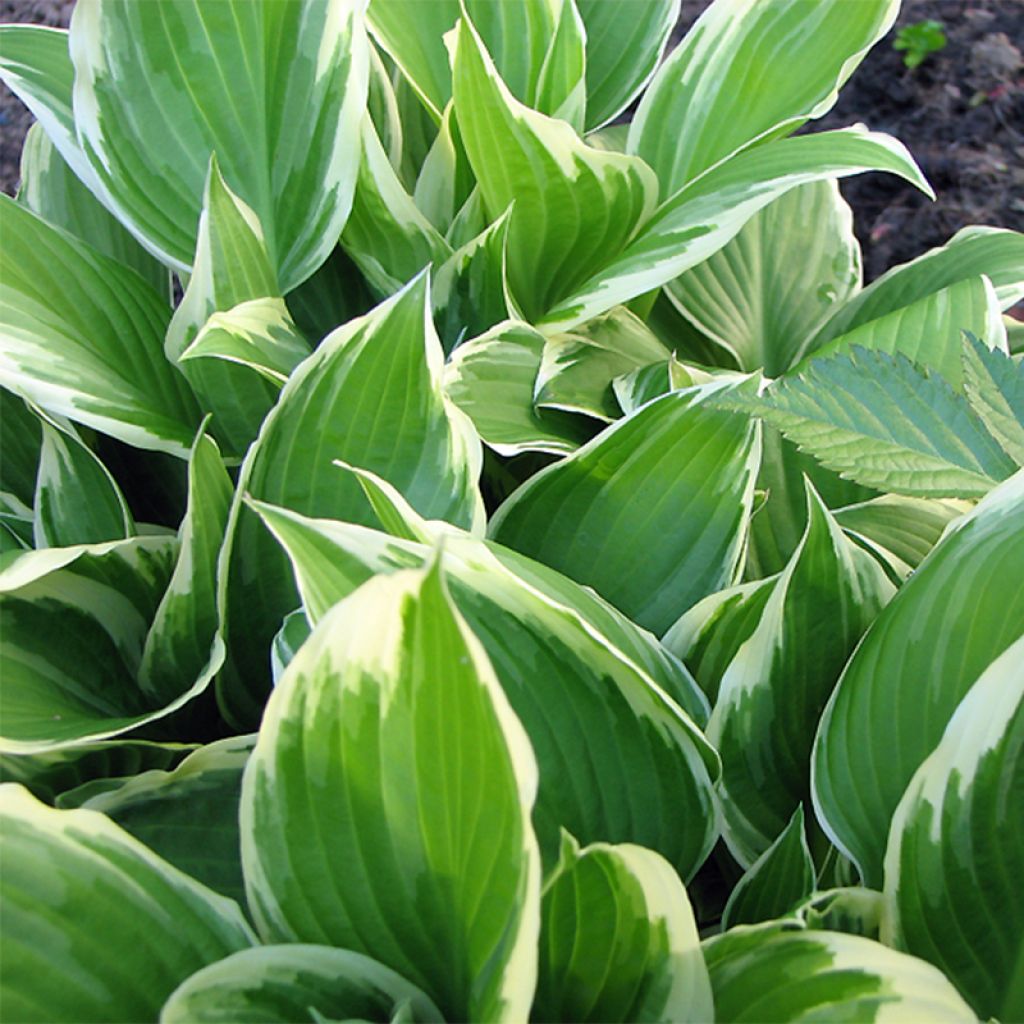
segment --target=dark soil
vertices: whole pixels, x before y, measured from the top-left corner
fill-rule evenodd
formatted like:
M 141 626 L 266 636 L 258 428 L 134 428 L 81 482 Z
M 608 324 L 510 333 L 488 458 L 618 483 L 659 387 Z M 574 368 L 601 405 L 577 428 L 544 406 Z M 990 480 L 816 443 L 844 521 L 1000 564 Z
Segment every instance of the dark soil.
M 863 247 L 866 279 L 871 280 L 893 264 L 906 261 L 945 241 L 963 225 L 986 224 L 1024 230 L 1024 60 L 1024 0 L 905 0 L 896 29 L 873 49 L 841 93 L 837 106 L 811 129 L 836 128 L 859 122 L 895 136 L 909 147 L 939 196 L 934 203 L 892 175 L 870 174 L 845 180 L 840 187 L 855 210 L 856 226 Z M 6 89 L 0 86 L 0 187 L 12 195 L 17 186 L 19 150 L 31 117 Z M 909 70 L 891 44 L 899 26 L 934 18 L 944 24 L 948 42 L 945 48 L 928 56 L 918 68 Z M 0 0 L 0 20 L 66 26 L 74 0 Z M 708 0 L 683 0 L 678 36 L 697 18 Z

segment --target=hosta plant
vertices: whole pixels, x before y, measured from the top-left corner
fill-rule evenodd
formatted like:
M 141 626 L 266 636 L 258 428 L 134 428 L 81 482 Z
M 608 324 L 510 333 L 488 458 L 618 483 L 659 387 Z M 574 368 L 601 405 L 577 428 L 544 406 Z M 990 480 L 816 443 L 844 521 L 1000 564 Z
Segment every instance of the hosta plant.
M 0 198 L 0 547 L 3 678 L 0 693 L 0 1013 L 10 1021 L 446 1021 L 1017 1020 L 1024 1009 L 1024 528 L 1024 384 L 1019 325 L 1004 313 L 1024 295 L 1024 237 L 976 226 L 865 287 L 840 177 L 883 170 L 930 189 L 902 144 L 866 128 L 805 132 L 897 16 L 897 0 L 717 0 L 666 57 L 679 0 L 369 0 L 77 0 L 69 32 L 23 25 L 0 27 L 0 75 L 34 113 L 17 199 Z

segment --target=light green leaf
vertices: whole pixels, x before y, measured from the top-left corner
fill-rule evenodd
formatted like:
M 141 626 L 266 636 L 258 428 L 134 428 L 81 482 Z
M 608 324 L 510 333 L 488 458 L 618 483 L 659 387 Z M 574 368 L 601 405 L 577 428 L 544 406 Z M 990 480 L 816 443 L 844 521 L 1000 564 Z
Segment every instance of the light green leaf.
M 528 105 L 534 109 L 566 122 L 579 134 L 583 134 L 586 117 L 587 93 L 585 79 L 586 51 L 586 29 L 574 0 L 562 0 L 557 6 L 557 20 L 542 64 L 535 97 Z
M 585 841 L 634 842 L 660 852 L 687 879 L 704 860 L 718 836 L 710 788 L 720 769 L 715 754 L 683 707 L 704 720 L 695 684 L 649 637 L 587 592 L 537 565 L 531 574 L 527 560 L 512 562 L 496 547 L 450 535 L 444 539 L 445 563 L 454 600 L 485 648 L 514 709 L 526 728 L 537 756 L 541 777 L 534 823 L 548 864 L 555 861 L 562 826 Z M 424 565 L 432 549 L 350 524 L 309 519 L 263 505 L 258 510 L 291 556 L 307 615 L 316 623 L 334 604 L 375 573 Z
M 858 127 L 773 141 L 744 152 L 703 174 L 667 199 L 620 253 L 606 246 L 599 267 L 590 266 L 590 278 L 575 285 L 573 292 L 546 313 L 541 323 L 553 330 L 566 330 L 614 306 L 650 292 L 707 259 L 730 241 L 753 215 L 797 186 L 872 170 L 884 170 L 908 180 L 931 196 L 931 191 L 907 150 L 892 137 Z
M 400 490 L 420 514 L 466 526 L 481 522 L 483 510 L 477 484 L 481 463 L 480 443 L 467 419 L 441 392 L 442 350 L 430 319 L 429 280 L 425 273 L 366 316 L 351 321 L 328 337 L 291 375 L 244 463 L 220 573 L 222 613 L 227 619 L 230 673 L 218 678 L 219 694 L 227 711 L 241 728 L 257 724 L 270 680 L 267 650 L 284 617 L 298 603 L 287 560 L 252 512 L 241 505 L 242 495 L 282 504 L 309 515 L 337 515 L 355 522 L 375 522 L 356 481 L 332 464 L 336 458 L 377 473 Z
M 639 624 L 660 634 L 700 599 L 735 581 L 744 549 L 760 447 L 755 421 L 710 407 L 715 387 L 667 394 L 605 430 L 576 453 L 536 474 L 506 500 L 490 522 L 489 532 L 496 540 L 548 565 L 595 590 Z M 648 557 L 657 548 L 658 558 Z
M 60 414 L 136 446 L 183 455 L 188 449 L 200 416 L 188 385 L 163 356 L 162 337 L 171 312 L 164 299 L 132 271 L 44 221 L 6 196 L 0 196 L 0 281 L 0 382 L 52 413 Z
M 42 443 L 34 504 L 34 541 L 36 547 L 62 547 L 126 539 L 135 533 L 135 524 L 124 497 L 112 475 L 100 459 L 79 437 L 70 425 L 64 426 L 39 411 L 42 430 Z
M 438 131 L 418 171 L 414 191 L 415 204 L 431 224 L 440 231 L 447 232 L 451 227 L 458 213 L 470 197 L 476 184 L 461 138 L 453 105 L 450 100 L 445 108 Z
M 408 1021 L 433 1022 L 443 1020 L 434 1004 L 418 989 L 395 972 L 368 957 L 351 951 L 307 944 L 271 945 L 245 950 L 212 964 L 187 979 L 169 998 L 160 1016 L 161 1024 L 276 1024 L 284 1020 L 318 1022 L 326 1016 L 347 1020 L 390 1022 L 399 1006 L 409 1005 Z
M 271 660 L 273 679 L 273 685 L 277 685 L 287 666 L 310 634 L 311 628 L 302 607 L 286 615 L 279 631 L 275 636 L 271 648 Z
M 6 1018 L 21 1021 L 135 1022 L 155 1019 L 167 995 L 195 971 L 253 943 L 254 938 L 237 905 L 194 881 L 161 859 L 98 812 L 58 811 L 45 807 L 19 785 L 0 786 L 0 840 L 4 869 L 0 878 L 4 909 L 0 930 L 0 988 Z
M 810 930 L 822 930 L 863 936 L 870 939 L 878 940 L 883 904 L 883 893 L 871 889 L 851 886 L 815 892 L 795 910 L 795 916 Z
M 641 4 L 608 3 L 603 0 L 575 0 L 586 29 L 586 54 L 587 130 L 597 128 L 616 118 L 635 98 L 654 73 L 678 18 L 680 0 L 654 0 Z
M 418 985 L 454 1020 L 520 1020 L 526 1017 L 534 991 L 540 911 L 540 859 L 529 816 L 537 790 L 537 766 L 527 736 L 506 699 L 485 653 L 446 593 L 438 561 L 426 571 L 374 578 L 324 617 L 288 668 L 270 701 L 243 785 L 242 809 L 243 861 L 250 904 L 265 939 L 315 941 L 366 953 Z
M 894 812 L 885 859 L 885 909 L 881 930 L 885 942 L 934 962 L 955 983 L 981 1018 L 1020 1019 L 1024 1014 L 1024 907 L 1018 883 L 1024 864 L 1024 805 L 1019 798 L 1024 779 L 1024 638 L 1020 636 L 980 676 L 954 711 L 936 748 L 921 764 Z
M 495 219 L 513 204 L 508 243 L 508 271 L 513 295 L 531 323 L 570 293 L 624 247 L 640 223 L 653 212 L 658 184 L 649 168 L 636 158 L 594 150 L 581 141 L 569 125 L 540 114 L 518 102 L 500 77 L 477 31 L 464 16 L 460 22 L 454 62 L 454 101 L 463 141 L 491 220 Z
M 805 837 L 803 804 L 799 804 L 788 824 L 774 841 L 753 863 L 733 889 L 723 912 L 722 929 L 726 930 L 735 925 L 753 924 L 786 916 L 802 900 L 811 894 L 815 886 L 816 872 Z
M 893 813 L 914 772 L 935 747 L 957 705 L 979 674 L 1019 636 L 1024 610 L 1024 470 L 991 492 L 970 514 L 956 520 L 874 623 L 848 664 L 820 723 L 814 751 L 812 785 L 817 816 L 835 844 L 856 863 L 866 884 L 880 889 L 885 840 Z
M 859 1022 L 897 1019 L 935 1024 L 975 1022 L 976 1018 L 947 979 L 932 965 L 859 936 L 823 931 L 791 930 L 772 925 L 738 927 L 705 942 L 703 948 L 712 984 L 717 1022 L 810 1021 Z
M 545 344 L 544 336 L 525 323 L 506 321 L 480 336 L 457 347 L 445 368 L 444 384 L 447 395 L 472 421 L 482 440 L 499 454 L 513 455 L 534 450 L 566 455 L 586 440 L 586 428 L 576 417 L 549 410 L 539 410 L 534 403 L 534 390 Z
M 74 65 L 74 113 L 79 143 L 122 220 L 150 251 L 180 270 L 190 271 L 208 163 L 215 152 L 230 187 L 252 208 L 266 232 L 267 250 L 285 291 L 309 277 L 331 252 L 349 211 L 359 157 L 350 143 L 366 105 L 369 59 L 360 6 L 336 0 L 254 5 L 243 0 L 202 0 L 186 5 L 138 4 L 128 0 L 88 0 L 74 7 L 69 48 Z
M 808 525 L 799 546 L 781 574 L 775 578 L 755 629 L 737 650 L 724 673 L 706 733 L 724 759 L 720 791 L 725 841 L 739 862 L 747 867 L 769 848 L 791 820 L 795 808 L 810 798 L 810 757 L 815 727 L 835 684 L 857 642 L 895 591 L 875 559 L 846 538 L 815 491 L 808 486 Z
M 803 348 L 833 310 L 859 290 L 861 279 L 860 248 L 852 229 L 852 213 L 833 181 L 819 181 L 796 187 L 757 213 L 725 247 L 669 284 L 665 290 L 683 314 L 705 334 L 734 354 L 737 364 L 749 373 L 762 367 L 768 376 L 778 376 L 793 364 Z
M 988 433 L 963 396 L 936 373 L 920 370 L 904 356 L 854 347 L 849 352 L 811 361 L 801 374 L 779 379 L 759 397 L 727 398 L 730 408 L 743 407 L 760 416 L 828 468 L 863 485 L 920 497 L 980 497 L 1013 472 L 1015 466 Z
M 632 845 L 593 844 L 583 849 L 568 834 L 563 834 L 559 863 L 544 886 L 538 988 L 531 1019 L 538 1021 L 651 1022 L 655 1021 L 704 1022 L 713 1018 L 710 984 L 701 953 L 696 923 L 686 891 L 671 865 L 651 850 Z
M 392 62 L 384 57 L 372 41 L 369 48 L 370 62 L 370 71 L 367 104 L 367 111 L 390 162 L 397 172 L 402 168 L 404 131 L 395 89 L 391 76 Z
M 216 602 L 218 556 L 224 537 L 234 488 L 215 443 L 202 433 L 194 444 L 189 468 L 187 509 L 179 533 L 179 552 L 172 576 L 147 633 L 138 672 L 139 690 L 154 704 L 173 701 L 184 691 L 207 685 L 224 662 L 224 645 Z
M 998 228 L 973 226 L 962 229 L 945 245 L 931 250 L 915 260 L 893 268 L 839 309 L 821 329 L 808 347 L 808 351 L 815 351 L 828 341 L 871 321 L 909 305 L 960 281 L 984 275 L 991 280 L 1004 310 L 1024 296 L 1024 234 Z
M 749 144 L 789 133 L 806 120 L 822 116 L 834 105 L 839 89 L 874 44 L 890 29 L 900 6 L 896 0 L 864 0 L 852 5 L 842 0 L 776 0 L 767 4 L 752 0 L 720 0 L 709 7 L 656 73 L 631 125 L 628 151 L 642 156 L 657 173 L 664 199 L 715 165 Z
M 18 201 L 48 222 L 69 232 L 106 255 L 135 270 L 161 295 L 170 295 L 170 273 L 148 253 L 139 244 L 76 176 L 39 124 L 32 124 L 25 139 L 21 159 Z M 0 40 L 5 38 L 0 30 Z
M 1019 465 L 1024 466 L 1024 366 L 969 334 L 964 338 L 962 350 L 963 370 L 966 394 L 973 409 L 1006 453 Z

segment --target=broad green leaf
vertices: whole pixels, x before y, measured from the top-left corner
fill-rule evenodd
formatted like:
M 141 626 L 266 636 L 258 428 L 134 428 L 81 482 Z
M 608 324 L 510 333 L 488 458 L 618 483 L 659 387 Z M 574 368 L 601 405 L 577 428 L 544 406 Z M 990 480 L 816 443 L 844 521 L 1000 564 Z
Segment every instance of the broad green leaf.
M 231 457 L 240 457 L 257 434 L 262 420 L 274 401 L 276 389 L 248 366 L 229 365 L 221 361 L 189 362 L 190 348 L 200 335 L 221 325 L 208 326 L 213 315 L 236 310 L 239 304 L 279 295 L 277 274 L 270 261 L 264 231 L 254 211 L 226 185 L 216 155 L 212 155 L 206 179 L 192 270 L 188 286 L 166 332 L 165 347 L 168 358 L 175 362 L 193 386 L 206 412 L 213 413 L 212 431 Z M 308 348 L 284 313 L 277 325 L 280 347 L 293 366 L 295 349 L 308 355 Z
M 723 773 L 720 790 L 725 840 L 736 859 L 747 867 L 763 854 L 791 821 L 796 807 L 810 799 L 810 755 L 816 726 L 836 682 L 857 642 L 894 593 L 894 588 L 875 559 L 846 538 L 813 488 L 808 487 L 808 525 L 798 548 L 781 574 L 775 578 L 755 629 L 739 647 L 722 676 L 717 697 L 707 729 L 708 737 L 722 755 Z
M 834 104 L 839 90 L 872 46 L 890 29 L 900 6 L 896 0 L 862 0 L 854 5 L 842 0 L 776 0 L 768 4 L 752 0 L 720 0 L 710 6 L 657 72 L 631 125 L 628 151 L 642 156 L 657 173 L 664 199 L 738 150 L 791 131 L 808 119 L 824 115 Z
M 614 393 L 613 383 L 615 378 L 638 368 L 667 361 L 671 353 L 637 316 L 624 307 L 618 307 L 569 333 L 548 337 L 535 386 L 535 399 L 538 406 L 585 414 L 609 423 L 619 418 L 622 412 Z
M 835 845 L 856 863 L 866 884 L 880 889 L 885 841 L 892 815 L 914 772 L 937 745 L 955 708 L 982 671 L 1019 636 L 1024 605 L 1024 472 L 1019 472 L 984 498 L 972 512 L 950 524 L 941 540 L 873 624 L 847 666 L 820 723 L 813 756 L 813 789 L 816 814 Z
M 857 327 L 825 344 L 794 368 L 794 373 L 802 372 L 813 360 L 826 358 L 839 353 L 849 353 L 856 346 L 864 349 L 902 355 L 916 364 L 938 372 L 958 391 L 963 391 L 964 379 L 961 359 L 963 331 L 968 331 L 984 339 L 987 347 L 1006 351 L 1006 339 L 996 294 L 987 278 L 980 276 L 964 279 Z
M 4 684 L 0 691 L 0 718 L 4 724 L 0 750 L 12 753 L 33 753 L 109 737 L 166 714 L 194 695 L 191 679 L 183 685 L 176 700 L 162 709 L 149 704 L 135 682 L 146 636 L 169 580 L 177 547 L 175 539 L 160 536 L 29 552 L 0 561 L 0 638 Z
M 859 935 L 875 940 L 879 938 L 880 922 L 883 909 L 883 893 L 871 889 L 851 886 L 815 892 L 795 910 L 795 916 L 810 930 L 820 930 Z
M 712 779 L 719 774 L 718 759 L 693 722 L 705 715 L 691 679 L 627 620 L 589 598 L 588 593 L 538 566 L 508 561 L 496 547 L 450 535 L 444 539 L 445 564 L 455 603 L 483 644 L 512 705 L 530 736 L 540 767 L 540 786 L 534 822 L 547 863 L 555 862 L 562 826 L 585 842 L 632 842 L 658 851 L 687 879 L 704 860 L 718 836 L 711 796 Z M 291 556 L 307 616 L 315 623 L 338 601 L 375 573 L 424 565 L 432 549 L 350 524 L 310 519 L 261 505 L 260 513 Z
M 646 365 L 619 376 L 612 381 L 612 389 L 621 411 L 627 416 L 638 410 L 641 406 L 667 392 L 709 382 L 713 379 L 711 375 L 698 368 L 681 363 L 673 355 L 665 361 Z
M 1015 465 L 993 439 L 962 395 L 937 373 L 920 370 L 904 356 L 854 347 L 849 352 L 811 361 L 799 375 L 779 379 L 759 397 L 727 398 L 731 408 L 746 407 L 828 468 L 863 485 L 920 497 L 980 497 L 1013 472 Z
M 147 633 L 138 672 L 138 687 L 147 699 L 155 704 L 173 701 L 183 692 L 199 686 L 204 688 L 224 662 L 224 646 L 216 599 L 218 555 L 223 542 L 234 488 L 215 443 L 203 433 L 195 441 L 189 466 L 188 506 L 179 532 L 179 552 L 172 576 Z
M 769 142 L 734 156 L 677 191 L 657 209 L 620 253 L 605 245 L 599 267 L 589 266 L 589 279 L 577 283 L 542 319 L 546 330 L 566 330 L 610 308 L 650 292 L 707 259 L 729 242 L 753 215 L 798 185 L 880 169 L 907 179 L 930 196 L 931 191 L 907 150 L 892 137 L 856 127 Z
M 537 789 L 537 765 L 525 733 L 508 702 L 483 649 L 447 596 L 438 560 L 427 571 L 374 578 L 326 615 L 294 658 L 270 700 L 243 785 L 241 818 L 244 868 L 250 905 L 265 939 L 318 942 L 370 955 L 422 988 L 452 1020 L 519 1020 L 527 1016 L 536 980 L 536 945 L 540 922 L 540 858 L 529 816 Z
M 266 234 L 267 249 L 283 290 L 291 289 L 310 276 L 331 252 L 350 209 L 359 153 L 350 143 L 365 109 L 368 83 L 368 46 L 359 5 L 336 0 L 253 5 L 245 0 L 201 0 L 188 4 L 138 4 L 130 0 L 89 0 L 75 6 L 70 33 L 70 49 L 75 71 L 73 100 L 78 138 L 93 171 L 108 193 L 121 219 L 150 251 L 179 270 L 190 271 L 209 158 L 215 152 L 228 185 L 255 213 Z
M 172 770 L 150 770 L 126 779 L 123 783 L 94 796 L 81 805 L 85 809 L 101 812 L 169 863 L 215 891 L 244 904 L 245 894 L 242 876 L 238 816 L 242 774 L 255 740 L 251 735 L 220 740 L 194 751 Z
M 785 916 L 814 891 L 816 875 L 814 864 L 805 837 L 803 804 L 799 804 L 787 825 L 770 846 L 756 859 L 733 889 L 723 912 L 722 929 L 726 930 L 735 925 L 754 924 Z
M 1024 366 L 970 335 L 964 339 L 962 351 L 964 382 L 967 395 L 973 409 L 1006 453 L 1019 465 L 1024 466 Z
M 755 422 L 711 407 L 708 398 L 717 392 L 713 387 L 668 393 L 607 429 L 574 454 L 535 475 L 505 501 L 490 523 L 489 532 L 493 538 L 590 586 L 637 623 L 660 634 L 698 600 L 734 582 L 741 563 L 759 457 L 759 433 Z
M 419 210 L 391 165 L 369 117 L 364 117 L 361 131 L 362 153 L 352 211 L 341 237 L 343 247 L 380 298 L 396 292 L 431 263 L 439 266 L 452 255 L 452 248 Z
M 696 923 L 685 888 L 669 863 L 652 851 L 635 845 L 592 844 L 581 850 L 573 837 L 563 834 L 559 863 L 545 885 L 542 912 L 538 987 L 531 1020 L 584 1022 L 707 1021 L 713 1017 L 710 985 L 700 948 Z
M 416 206 L 439 231 L 448 232 L 458 213 L 470 197 L 476 184 L 462 141 L 453 105 L 450 100 L 446 106 L 438 130 L 417 174 L 413 195 Z
M 738 927 L 704 942 L 703 948 L 711 979 L 717 1022 L 811 1021 L 860 1022 L 892 1019 L 967 1024 L 977 1019 L 947 979 L 932 965 L 859 936 L 823 931 L 791 930 L 772 925 Z
M 583 143 L 568 124 L 542 115 L 518 102 L 500 77 L 477 31 L 465 16 L 460 20 L 454 63 L 454 101 L 462 138 L 489 216 L 493 221 L 513 204 L 508 241 L 508 274 L 514 297 L 531 323 L 575 289 L 625 246 L 640 223 L 653 212 L 658 184 L 649 168 L 637 158 L 597 151 Z
M 39 216 L 54 225 L 64 229 L 106 255 L 135 270 L 161 295 L 169 295 L 170 273 L 148 253 L 139 244 L 75 175 L 40 124 L 34 124 L 29 130 L 22 149 L 18 200 Z
M 442 1021 L 440 1013 L 423 992 L 384 965 L 353 951 L 306 944 L 261 946 L 236 953 L 195 973 L 174 991 L 161 1012 L 160 1024 L 278 1024 L 282 1021 L 320 1021 L 321 1016 L 390 1024 L 397 1009 L 407 1003 L 412 1014 L 406 1020 L 424 1022 Z
M 680 0 L 654 0 L 641 4 L 608 3 L 603 0 L 575 0 L 586 29 L 586 86 L 587 98 L 586 121 L 588 130 L 604 125 L 626 109 L 653 75 L 678 18 Z
M 240 503 L 244 493 L 312 515 L 330 515 L 368 524 L 375 522 L 356 481 L 333 465 L 335 459 L 373 471 L 398 488 L 420 514 L 470 527 L 484 514 L 477 484 L 481 462 L 480 443 L 465 416 L 443 394 L 441 384 L 443 353 L 430 319 L 429 280 L 425 273 L 367 315 L 351 321 L 330 335 L 291 375 L 244 463 L 220 574 L 222 613 L 227 619 L 230 673 L 218 679 L 220 698 L 241 728 L 256 725 L 270 681 L 267 650 L 283 619 L 298 603 L 287 560 L 254 514 Z
M 184 455 L 199 421 L 198 408 L 186 382 L 165 359 L 161 340 L 171 312 L 164 299 L 132 271 L 44 221 L 4 195 L 0 199 L 0 281 L 0 382 L 52 413 L 60 414 L 136 446 Z
M 762 368 L 772 378 L 787 370 L 836 305 L 844 302 L 861 287 L 860 249 L 852 229 L 852 213 L 833 181 L 820 181 L 796 187 L 757 213 L 725 247 L 669 284 L 665 290 L 680 310 L 704 333 L 733 353 L 739 366 L 749 372 Z
M 3 440 L 3 457 L 0 461 L 0 491 L 13 496 L 23 505 L 30 514 L 35 491 L 42 444 L 42 429 L 39 419 L 19 396 L 0 386 L 0 430 Z
M 821 329 L 807 349 L 813 351 L 832 339 L 849 332 L 855 328 L 911 304 L 960 281 L 984 275 L 991 280 L 1004 310 L 1024 296 L 1024 235 L 1004 229 L 973 226 L 962 229 L 945 245 L 931 250 L 915 260 L 893 268 L 839 309 Z
M 894 814 L 885 859 L 885 909 L 881 930 L 885 942 L 934 962 L 954 982 L 981 1018 L 1020 1019 L 1024 1014 L 1024 904 L 1018 883 L 1024 864 L 1024 804 L 1019 798 L 1024 782 L 1024 644 L 1023 635 L 984 671 L 954 711 L 939 743 L 915 773 Z
M 585 427 L 576 417 L 555 411 L 538 409 L 534 403 L 534 389 L 545 345 L 544 336 L 525 323 L 506 321 L 480 336 L 457 347 L 445 367 L 444 376 L 445 391 L 451 399 L 471 420 L 484 443 L 500 454 L 509 456 L 530 451 L 542 451 L 563 455 L 573 451 L 587 438 Z
M 126 539 L 135 533 L 135 525 L 125 499 L 112 475 L 96 454 L 84 443 L 70 425 L 66 428 L 41 412 L 42 443 L 34 504 L 34 539 L 36 547 L 65 547 Z
M 6 1019 L 24 1021 L 137 1022 L 156 1018 L 166 997 L 193 972 L 253 943 L 253 936 L 238 907 L 168 864 L 99 813 L 84 810 L 58 811 L 45 807 L 19 785 L 0 786 L 0 846 L 4 868 L 0 880 L 4 909 L 1 925 L 0 989 Z

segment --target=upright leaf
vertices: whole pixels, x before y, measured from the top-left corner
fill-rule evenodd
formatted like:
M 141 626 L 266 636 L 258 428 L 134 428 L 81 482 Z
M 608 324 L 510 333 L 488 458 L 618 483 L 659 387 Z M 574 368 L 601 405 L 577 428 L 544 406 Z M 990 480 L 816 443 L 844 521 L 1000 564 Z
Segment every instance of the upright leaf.
M 243 860 L 250 903 L 265 938 L 319 942 L 371 955 L 424 989 L 452 1019 L 521 1020 L 527 1015 L 536 979 L 535 947 L 540 923 L 540 860 L 529 816 L 537 788 L 537 767 L 527 737 L 510 707 L 482 648 L 449 600 L 437 561 L 428 571 L 374 579 L 327 615 L 294 659 L 272 697 L 243 783 Z
M 1024 466 L 1024 366 L 1008 357 L 1005 353 L 992 349 L 971 334 L 964 339 L 962 353 L 965 388 L 971 406 L 1006 453 L 1019 465 Z

